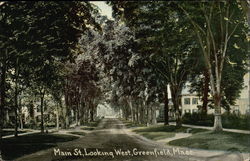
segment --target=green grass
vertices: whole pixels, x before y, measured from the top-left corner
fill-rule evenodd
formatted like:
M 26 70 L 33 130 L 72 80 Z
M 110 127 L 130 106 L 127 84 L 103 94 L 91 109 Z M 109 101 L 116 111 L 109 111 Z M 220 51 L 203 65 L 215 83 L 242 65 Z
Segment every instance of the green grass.
M 181 133 L 179 132 L 185 133 L 187 131 L 188 127 L 183 127 L 177 128 L 177 127 L 172 125 L 168 126 L 162 125 L 155 125 L 157 126 L 152 126 L 138 129 L 132 130 L 135 132 L 149 139 L 155 140 L 166 139 L 164 138 L 174 137 L 175 135 L 175 133 Z M 193 134 L 200 133 L 208 131 L 209 130 L 201 129 L 195 129 L 188 128 L 191 129 L 190 132 L 191 133 Z
M 140 127 L 146 127 L 146 125 L 144 124 L 140 124 L 134 123 L 130 121 L 125 120 L 121 120 L 123 123 L 127 128 Z
M 45 134 L 37 133 L 38 134 L 33 134 L 22 136 L 20 136 L 16 138 L 15 137 L 11 138 L 7 138 L 2 140 L 2 151 L 3 159 L 8 160 L 13 160 L 19 157 L 29 154 L 34 153 L 38 151 L 48 149 L 57 146 L 58 143 L 63 142 L 71 141 L 77 139 L 78 137 L 66 135 L 49 134 Z
M 250 152 L 249 144 L 250 142 L 250 135 L 248 134 L 241 134 L 237 133 L 227 132 L 213 133 L 215 132 L 207 131 L 209 132 L 199 133 L 195 134 L 190 137 L 176 140 L 169 142 L 170 145 L 181 146 L 192 148 L 214 150 L 234 151 L 246 152 Z
M 89 131 L 93 130 L 97 127 L 101 120 L 96 120 L 98 121 L 90 122 L 85 124 L 86 127 L 82 127 L 81 129 L 84 130 L 89 130 Z
M 157 126 L 152 126 L 144 128 L 136 129 L 132 131 L 137 132 L 171 132 L 178 133 L 182 132 L 184 133 L 188 130 L 186 129 L 191 129 L 190 132 L 190 133 L 194 134 L 209 131 L 205 129 L 192 128 L 184 127 L 177 128 L 176 126 L 171 125 L 167 126 L 163 125 L 155 125 Z
M 188 128 L 187 127 L 183 127 L 177 128 L 176 126 L 172 126 L 156 125 L 157 126 L 152 126 L 138 129 L 132 130 L 135 132 L 149 139 L 155 140 L 166 139 L 164 138 L 174 137 L 175 135 L 175 133 L 186 132 Z M 208 130 L 200 129 L 191 129 L 190 133 L 194 133 L 193 134 L 207 131 Z
M 159 140 L 171 137 L 174 137 L 175 135 L 175 133 L 165 132 L 139 132 L 137 133 L 149 139 L 154 140 Z
M 86 134 L 86 133 L 78 131 L 74 132 L 68 132 L 71 134 L 80 135 L 81 136 L 85 136 Z
M 95 127 L 97 127 L 100 121 L 100 120 L 96 121 L 95 121 L 87 123 L 86 126 Z

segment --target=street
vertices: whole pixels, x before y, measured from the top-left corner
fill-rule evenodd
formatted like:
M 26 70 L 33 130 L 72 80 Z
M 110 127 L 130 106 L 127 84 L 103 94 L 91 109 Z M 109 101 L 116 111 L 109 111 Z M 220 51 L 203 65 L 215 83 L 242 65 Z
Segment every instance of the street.
M 50 161 L 73 160 L 78 161 L 82 160 L 87 161 L 153 161 L 181 161 L 185 160 L 190 161 L 200 161 L 204 160 L 209 161 L 216 161 L 218 157 L 219 161 L 226 160 L 231 160 L 235 161 L 239 160 L 243 160 L 240 155 L 232 154 L 206 158 L 204 157 L 193 156 L 192 151 L 186 148 L 182 148 L 167 146 L 157 143 L 135 134 L 126 129 L 122 122 L 116 119 L 103 119 L 100 123 L 97 129 L 83 137 L 74 141 L 60 144 L 58 147 L 43 151 L 39 152 L 17 159 L 19 161 Z

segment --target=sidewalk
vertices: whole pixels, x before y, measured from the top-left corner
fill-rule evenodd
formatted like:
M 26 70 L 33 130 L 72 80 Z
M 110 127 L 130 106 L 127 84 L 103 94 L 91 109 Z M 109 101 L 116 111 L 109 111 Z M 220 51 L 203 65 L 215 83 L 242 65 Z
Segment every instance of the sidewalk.
M 78 131 L 86 133 L 86 134 L 92 132 L 90 131 L 86 130 L 82 130 L 81 131 L 80 126 L 78 127 L 74 127 L 74 129 L 60 129 L 59 132 L 56 128 L 50 129 L 49 128 L 48 133 L 60 134 L 69 135 L 73 136 L 82 137 L 82 136 L 74 134 L 69 133 L 71 132 L 75 132 Z M 40 130 L 26 129 L 24 129 L 20 130 L 22 129 L 18 130 L 19 131 L 29 131 L 27 132 L 18 134 L 18 136 L 22 136 L 31 134 L 40 133 Z M 7 135 L 2 137 L 3 139 L 5 138 L 9 138 L 14 137 L 14 134 L 11 134 L 12 135 Z M 6 130 L 11 130 L 11 131 L 14 129 L 3 129 Z M 12 132 L 14 133 L 14 131 Z
M 18 136 L 22 136 L 32 134 L 38 133 L 41 131 L 39 130 L 33 130 L 29 129 L 29 132 L 22 133 L 18 134 Z M 5 138 L 9 138 L 14 137 L 14 134 L 10 134 L 12 135 L 8 135 L 1 137 L 4 139 Z M 18 131 L 25 131 L 25 129 L 21 130 Z M 4 128 L 4 130 L 5 130 L 5 129 Z

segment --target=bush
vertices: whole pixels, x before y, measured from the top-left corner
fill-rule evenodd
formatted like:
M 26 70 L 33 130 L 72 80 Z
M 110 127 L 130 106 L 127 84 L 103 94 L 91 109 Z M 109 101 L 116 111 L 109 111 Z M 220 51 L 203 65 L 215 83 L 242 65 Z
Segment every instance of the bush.
M 28 123 L 24 124 L 24 128 L 36 129 L 38 126 L 34 120 L 30 120 Z
M 189 113 L 185 113 L 182 119 L 182 120 L 184 124 L 200 125 L 205 126 L 212 126 L 213 124 L 213 115 L 209 114 L 208 115 L 199 113 L 195 113 L 191 114 Z
M 222 124 L 224 128 L 240 129 L 245 130 L 250 130 L 250 115 L 245 115 L 229 114 L 223 114 L 222 117 Z
M 250 115 L 241 115 L 224 113 L 222 116 L 222 124 L 224 128 L 236 129 L 249 130 L 250 130 Z M 213 126 L 214 121 L 214 117 L 213 114 L 205 114 L 197 113 L 189 114 L 191 113 L 187 113 L 183 116 L 182 120 L 184 124 L 198 125 L 203 126 Z
M 11 122 L 4 122 L 4 123 L 3 127 L 6 128 L 14 128 L 15 127 L 13 123 Z

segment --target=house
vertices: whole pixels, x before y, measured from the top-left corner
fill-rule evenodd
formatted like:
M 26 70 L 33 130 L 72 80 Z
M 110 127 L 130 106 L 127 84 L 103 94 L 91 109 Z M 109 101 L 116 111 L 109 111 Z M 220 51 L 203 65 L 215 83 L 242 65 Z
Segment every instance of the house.
M 237 112 L 241 114 L 250 114 L 250 70 L 244 77 L 244 87 L 241 92 L 240 95 L 240 96 L 236 101 L 236 105 L 235 105 L 231 107 L 233 112 Z
M 232 113 L 241 114 L 250 114 L 250 70 L 244 77 L 244 87 L 240 93 L 240 97 L 236 100 L 236 104 L 235 105 L 231 105 L 231 111 Z M 203 103 L 200 97 L 195 93 L 190 93 L 189 90 L 189 83 L 187 83 L 185 87 L 182 91 L 181 98 L 181 105 L 180 107 L 182 111 L 182 116 L 186 113 L 195 113 L 199 112 L 200 107 L 202 107 L 202 103 Z M 157 117 L 159 121 L 163 121 L 164 119 L 164 104 L 161 104 L 160 107 Z M 169 97 L 169 107 L 170 111 L 169 112 L 169 116 L 170 120 L 175 118 L 174 117 L 175 113 L 174 115 L 173 105 L 171 99 L 171 97 Z M 208 108 L 207 113 L 209 114 L 213 114 L 215 110 Z M 222 113 L 223 113 L 227 110 L 222 109 Z M 170 93 L 170 91 L 168 88 L 168 92 Z M 209 99 L 213 99 L 211 97 L 211 95 Z
M 249 86 L 250 82 L 250 72 L 248 72 L 244 77 L 244 87 L 241 92 L 240 95 L 240 97 L 236 100 L 236 104 L 235 105 L 231 105 L 231 111 L 232 113 L 241 114 L 250 114 L 250 90 Z M 189 92 L 188 84 L 187 83 L 186 88 L 185 87 L 182 91 L 181 106 L 182 110 L 182 114 L 189 113 L 193 113 L 198 112 L 198 107 L 201 106 L 202 106 L 202 102 L 201 98 L 198 97 L 196 93 L 193 93 L 193 94 Z M 209 109 L 208 107 L 208 114 L 212 114 L 214 111 L 213 109 Z M 224 108 L 223 110 L 222 108 L 222 113 L 225 112 Z
M 195 94 L 185 93 L 186 94 L 182 94 L 181 102 L 182 114 L 189 113 L 198 113 L 198 106 L 202 106 L 202 102 L 200 98 Z

